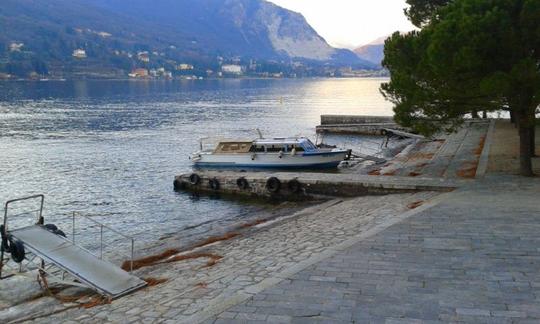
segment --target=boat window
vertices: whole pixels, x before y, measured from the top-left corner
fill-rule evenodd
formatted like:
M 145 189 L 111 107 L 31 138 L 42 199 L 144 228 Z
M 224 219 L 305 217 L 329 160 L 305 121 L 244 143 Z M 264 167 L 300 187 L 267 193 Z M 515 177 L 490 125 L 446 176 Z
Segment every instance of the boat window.
M 272 145 L 267 147 L 267 152 L 278 152 L 283 151 L 283 147 L 281 146 Z
M 317 149 L 317 148 L 311 141 L 307 140 L 306 140 L 301 143 L 301 144 L 305 150 L 306 151 L 316 151 Z
M 253 146 L 250 148 L 250 152 L 265 152 L 264 146 Z
M 215 150 L 216 153 L 246 153 L 250 151 L 252 144 L 247 142 L 222 142 L 217 145 L 217 146 Z

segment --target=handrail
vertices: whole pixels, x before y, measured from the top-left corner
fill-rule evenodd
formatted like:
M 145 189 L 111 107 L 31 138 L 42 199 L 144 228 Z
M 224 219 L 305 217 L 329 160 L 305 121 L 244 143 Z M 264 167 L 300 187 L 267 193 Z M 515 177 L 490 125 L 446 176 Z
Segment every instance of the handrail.
M 44 200 L 45 196 L 42 194 L 39 194 L 35 195 L 24 197 L 13 199 L 6 201 L 6 202 L 4 206 L 4 228 L 7 232 L 7 225 L 8 207 L 10 203 L 26 200 L 37 198 L 41 198 L 41 202 L 39 211 L 38 222 L 39 223 L 41 219 L 43 210 Z
M 84 218 L 92 222 L 100 227 L 100 253 L 99 258 L 103 260 L 103 246 L 104 248 L 103 239 L 103 227 L 122 237 L 130 241 L 131 243 L 131 255 L 125 254 L 121 252 L 117 251 L 117 253 L 126 257 L 130 258 L 130 269 L 129 273 L 133 271 L 134 251 L 134 238 L 126 235 L 116 230 L 111 227 L 97 221 L 88 216 L 84 215 L 79 212 L 73 212 L 72 217 L 72 241 L 75 245 L 75 234 L 76 224 L 75 219 L 76 215 Z M 111 244 L 106 244 L 107 247 Z
M 41 198 L 41 202 L 39 210 L 34 210 L 39 212 L 38 218 L 37 220 L 37 224 L 42 223 L 43 219 L 42 215 L 43 211 L 44 200 L 45 196 L 42 194 L 35 195 L 24 197 L 9 200 L 5 202 L 4 206 L 4 210 L 3 229 L 1 235 L 3 240 L 5 238 L 8 230 L 8 210 L 9 204 L 20 201 L 38 198 Z M 5 250 L 3 247 L 0 251 L 0 280 L 2 277 L 2 270 L 4 263 L 4 256 Z M 31 211 L 23 214 L 31 213 L 35 211 Z
M 23 212 L 16 214 L 11 214 L 8 216 L 12 217 L 15 217 L 24 215 L 28 215 L 33 213 L 41 211 L 39 210 L 41 209 L 37 209 L 35 210 L 31 210 Z

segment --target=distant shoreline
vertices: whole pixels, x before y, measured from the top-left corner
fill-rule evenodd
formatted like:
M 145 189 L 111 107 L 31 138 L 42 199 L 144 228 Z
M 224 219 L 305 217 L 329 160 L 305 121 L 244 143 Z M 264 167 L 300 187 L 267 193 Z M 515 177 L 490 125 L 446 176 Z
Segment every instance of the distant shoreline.
M 319 76 L 315 77 L 306 77 L 290 78 L 286 77 L 280 78 L 248 77 L 226 78 L 214 78 L 192 79 L 179 78 L 167 79 L 139 78 L 64 78 L 66 79 L 58 78 L 30 79 L 0 79 L 0 82 L 51 82 L 86 81 L 119 81 L 142 82 L 163 82 L 186 81 L 196 81 L 219 80 L 286 80 L 331 79 L 339 80 L 362 79 L 387 79 L 390 77 L 384 76 L 376 76 L 354 77 L 330 77 Z

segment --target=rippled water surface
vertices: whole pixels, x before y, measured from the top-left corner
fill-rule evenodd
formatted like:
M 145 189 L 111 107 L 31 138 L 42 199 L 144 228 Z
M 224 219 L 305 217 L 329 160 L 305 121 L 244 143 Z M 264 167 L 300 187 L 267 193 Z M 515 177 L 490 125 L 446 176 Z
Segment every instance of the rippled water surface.
M 321 114 L 357 114 L 392 115 L 391 104 L 383 100 L 378 90 L 382 79 L 240 80 L 178 81 L 90 81 L 56 82 L 0 82 L 0 200 L 2 204 L 10 198 L 39 193 L 46 194 L 45 217 L 66 215 L 75 210 L 94 215 L 107 224 L 143 241 L 151 241 L 163 234 L 177 232 L 187 227 L 214 220 L 235 219 L 252 211 L 267 207 L 232 201 L 206 198 L 194 199 L 187 194 L 175 193 L 172 189 L 173 176 L 190 170 L 188 154 L 198 148 L 198 138 L 213 135 L 253 137 L 255 128 L 261 129 L 264 134 L 281 136 L 302 134 L 314 138 L 314 131 Z

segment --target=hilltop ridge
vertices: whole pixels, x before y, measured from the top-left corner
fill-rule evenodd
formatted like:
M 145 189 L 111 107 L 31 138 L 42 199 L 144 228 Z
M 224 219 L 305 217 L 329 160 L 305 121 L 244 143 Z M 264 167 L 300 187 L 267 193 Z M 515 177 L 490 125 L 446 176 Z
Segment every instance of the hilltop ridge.
M 4 0 L 0 12 L 0 28 L 4 31 L 0 36 L 0 72 L 22 76 L 32 72 L 44 75 L 107 73 L 113 76 L 125 75 L 136 68 L 178 70 L 178 65 L 184 63 L 194 75 L 206 75 L 208 70 L 217 71 L 224 64 L 236 64 L 246 66 L 253 70 L 306 74 L 316 73 L 312 68 L 350 66 L 366 69 L 377 68 L 374 64 L 358 58 L 352 51 L 333 48 L 310 26 L 302 15 L 263 0 L 95 0 L 49 0 L 45 2 L 37 0 Z

